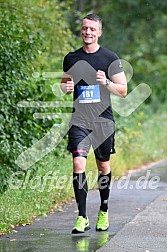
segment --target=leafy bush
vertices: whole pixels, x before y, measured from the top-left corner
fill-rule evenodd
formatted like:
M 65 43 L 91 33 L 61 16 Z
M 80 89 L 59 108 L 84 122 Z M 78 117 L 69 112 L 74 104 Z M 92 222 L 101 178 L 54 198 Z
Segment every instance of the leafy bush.
M 53 124 L 55 120 L 44 119 L 36 120 L 33 118 L 34 108 L 27 108 L 19 107 L 17 103 L 24 100 L 29 101 L 36 101 L 40 100 L 47 101 L 56 100 L 60 98 L 57 90 L 51 92 L 51 86 L 56 83 L 54 79 L 49 80 L 41 77 L 43 72 L 55 72 L 62 68 L 62 57 L 69 51 L 74 40 L 71 32 L 64 18 L 69 5 L 70 1 L 60 3 L 56 0 L 52 1 L 43 2 L 36 0 L 29 2 L 14 0 L 6 0 L 2 5 L 0 19 L 0 81 L 0 96 L 1 100 L 0 115 L 0 177 L 0 192 L 3 192 L 7 187 L 7 181 L 10 173 L 19 169 L 15 162 L 17 156 L 43 137 Z M 64 141 L 55 152 L 55 156 L 62 156 L 65 143 Z M 40 108 L 40 112 L 52 112 L 53 108 L 48 109 L 44 108 Z M 32 72 L 39 72 L 40 78 L 32 78 Z M 63 111 L 59 107 L 58 112 Z
M 33 34 L 31 31 L 31 27 L 22 22 L 17 15 L 7 10 L 2 9 L 0 17 L 0 94 L 1 103 L 0 110 L 0 158 L 1 162 L 0 173 L 0 184 L 1 186 L 0 191 L 3 191 L 6 186 L 6 180 L 11 169 L 17 169 L 14 165 L 14 161 L 19 153 L 24 149 L 26 144 L 30 143 L 34 137 L 37 137 L 39 131 L 34 131 L 34 126 L 37 128 L 32 117 L 31 113 L 27 114 L 27 110 L 18 108 L 17 103 L 21 100 L 27 99 L 28 97 L 33 98 L 37 92 L 33 92 L 34 87 L 31 83 L 30 71 L 32 71 L 31 63 L 35 58 L 37 54 L 37 50 L 41 44 L 39 34 Z

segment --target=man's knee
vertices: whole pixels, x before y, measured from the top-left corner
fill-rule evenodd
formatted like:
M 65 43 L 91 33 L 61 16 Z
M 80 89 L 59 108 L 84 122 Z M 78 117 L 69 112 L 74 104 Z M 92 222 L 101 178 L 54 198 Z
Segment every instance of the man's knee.
M 103 173 L 101 174 L 106 174 L 110 173 L 110 161 L 103 162 L 98 160 L 96 160 L 99 172 Z
M 75 157 L 73 160 L 73 169 L 75 173 L 81 173 L 85 171 L 86 163 L 86 158 L 84 157 Z

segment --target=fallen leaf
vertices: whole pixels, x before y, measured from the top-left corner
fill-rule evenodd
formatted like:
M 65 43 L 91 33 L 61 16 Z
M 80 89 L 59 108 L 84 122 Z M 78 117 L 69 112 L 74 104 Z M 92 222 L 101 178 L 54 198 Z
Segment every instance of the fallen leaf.
M 24 226 L 32 224 L 30 223 L 32 222 L 28 222 L 20 224 L 24 227 Z

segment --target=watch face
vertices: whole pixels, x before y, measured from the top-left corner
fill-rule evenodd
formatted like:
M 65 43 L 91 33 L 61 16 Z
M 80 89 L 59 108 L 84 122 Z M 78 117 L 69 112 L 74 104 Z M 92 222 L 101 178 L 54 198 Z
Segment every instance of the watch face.
M 106 79 L 106 85 L 108 86 L 110 84 L 110 80 L 108 79 Z

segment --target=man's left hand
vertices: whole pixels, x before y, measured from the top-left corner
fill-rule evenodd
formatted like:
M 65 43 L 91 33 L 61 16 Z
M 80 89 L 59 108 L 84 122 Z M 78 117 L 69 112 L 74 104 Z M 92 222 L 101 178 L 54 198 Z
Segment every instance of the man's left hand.
M 104 71 L 98 70 L 96 74 L 96 81 L 100 82 L 100 84 L 105 85 L 106 85 L 106 75 Z

